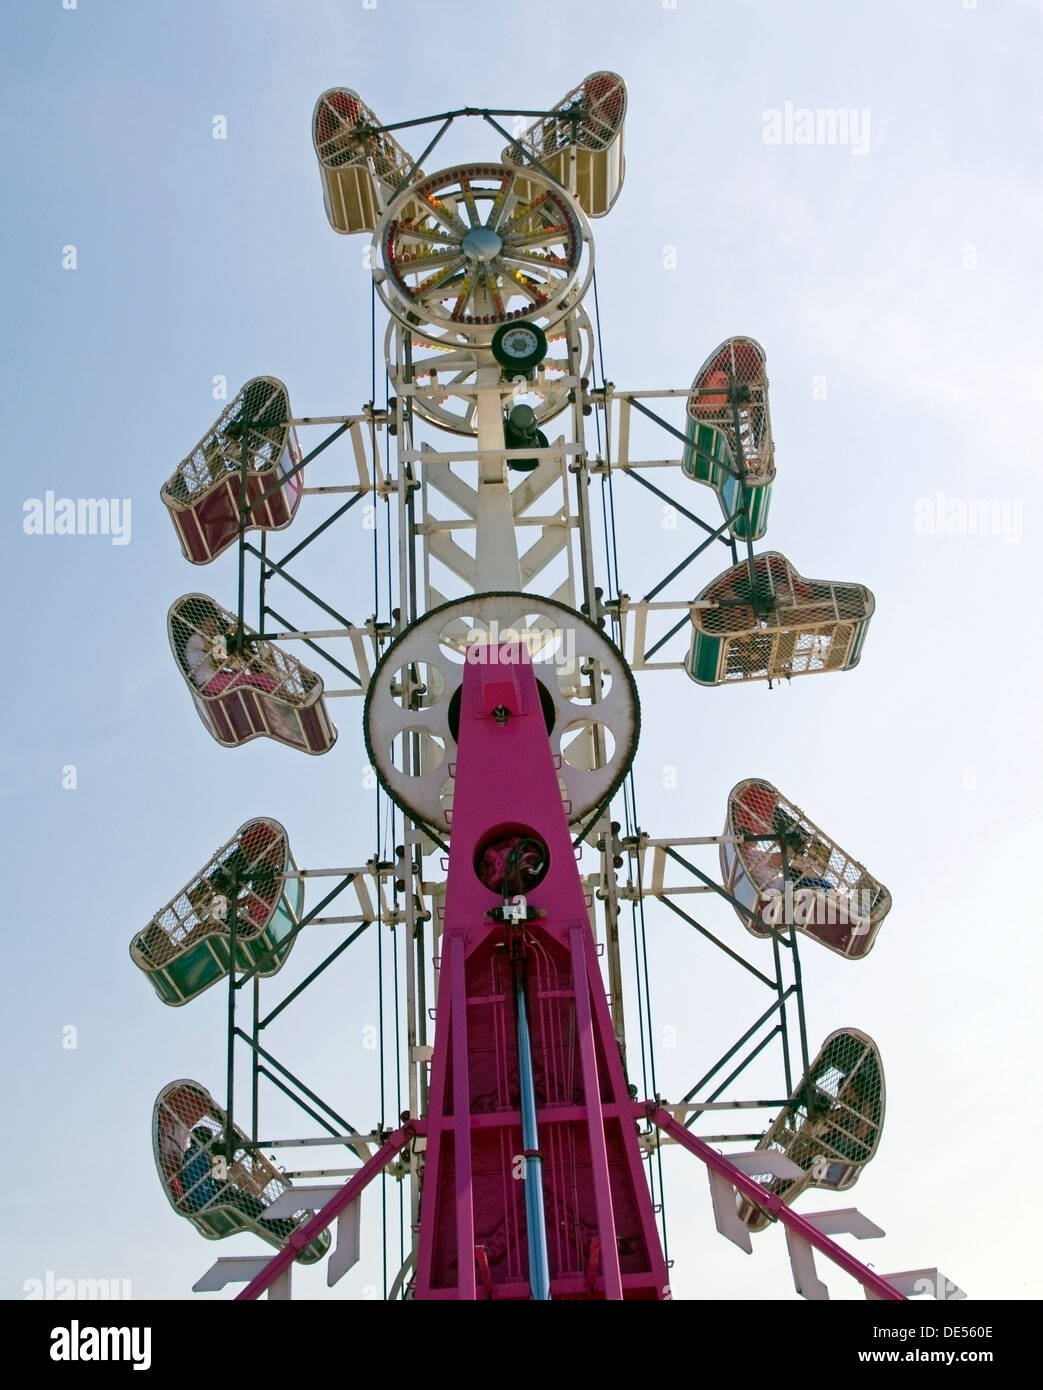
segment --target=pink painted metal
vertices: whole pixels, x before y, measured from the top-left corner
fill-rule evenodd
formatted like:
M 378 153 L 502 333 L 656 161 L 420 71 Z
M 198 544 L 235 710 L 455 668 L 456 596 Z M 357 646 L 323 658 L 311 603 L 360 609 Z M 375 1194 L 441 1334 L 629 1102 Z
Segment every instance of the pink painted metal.
M 622 1060 L 617 1046 L 533 667 L 521 643 L 469 648 L 463 681 L 431 1082 L 414 1296 L 418 1300 L 531 1299 L 512 957 L 523 956 L 531 1043 L 552 1299 L 668 1299 L 670 1293 Z M 475 866 L 482 849 L 513 834 L 540 839 L 550 851 L 546 876 L 528 892 L 529 921 L 514 923 L 492 917 L 504 898 L 481 882 Z
M 236 1297 L 236 1301 L 249 1301 L 259 1298 L 291 1264 L 301 1250 L 320 1234 L 357 1198 L 372 1179 L 392 1162 L 399 1152 L 422 1131 L 422 1126 L 411 1121 L 388 1136 L 384 1144 L 325 1206 L 314 1217 L 291 1236 L 287 1244 Z
M 858 1260 L 783 1202 L 777 1195 L 766 1193 L 762 1187 L 723 1156 L 677 1122 L 669 1112 L 652 1102 L 634 1110 L 641 1111 L 658 1127 L 699 1158 L 710 1168 L 724 1175 L 745 1196 L 752 1200 L 826 1256 L 880 1299 L 904 1301 L 905 1295 Z

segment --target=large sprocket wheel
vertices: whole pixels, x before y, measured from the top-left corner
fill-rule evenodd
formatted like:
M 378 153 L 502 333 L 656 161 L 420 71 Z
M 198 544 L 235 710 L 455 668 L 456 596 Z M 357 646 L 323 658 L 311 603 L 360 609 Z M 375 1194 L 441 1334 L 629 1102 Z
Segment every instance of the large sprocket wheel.
M 519 321 L 534 321 L 547 332 L 581 299 L 592 273 L 591 234 L 584 213 L 564 189 L 536 171 L 491 164 L 472 164 L 441 171 L 404 190 L 389 205 L 375 233 L 373 264 L 377 289 L 390 311 L 403 322 L 455 345 L 463 341 L 488 345 L 498 326 Z
M 489 349 L 466 343 L 455 344 L 412 331 L 391 319 L 385 341 L 385 355 L 389 372 L 400 390 L 402 384 L 413 385 L 412 403 L 415 413 L 429 424 L 455 433 L 474 437 L 477 433 L 477 398 L 475 392 L 479 368 L 494 365 Z M 560 323 L 547 334 L 547 354 L 526 379 L 505 384 L 505 407 L 522 402 L 532 407 L 538 426 L 555 417 L 570 404 L 570 379 L 591 379 L 594 343 L 591 321 L 583 309 L 578 307 L 566 322 Z
M 559 783 L 570 825 L 587 824 L 615 791 L 633 762 L 639 731 L 639 703 L 632 672 L 611 639 L 587 619 L 558 601 L 526 593 L 484 593 L 447 603 L 412 623 L 385 652 L 373 675 L 365 705 L 364 730 L 370 760 L 383 786 L 408 816 L 443 837 L 449 832 L 453 781 L 449 768 L 455 757 L 465 653 L 474 642 L 525 641 L 531 655 L 552 749 L 559 762 Z

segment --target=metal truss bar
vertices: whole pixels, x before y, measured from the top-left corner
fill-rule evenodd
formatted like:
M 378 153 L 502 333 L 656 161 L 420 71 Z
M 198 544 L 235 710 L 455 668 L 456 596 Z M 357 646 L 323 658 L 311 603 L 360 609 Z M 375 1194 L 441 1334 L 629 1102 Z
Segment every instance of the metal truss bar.
M 616 399 L 625 399 L 632 406 L 652 420 L 670 434 L 682 442 L 687 448 L 691 441 L 683 434 L 633 396 L 626 393 L 616 393 Z M 723 462 L 718 464 L 723 470 L 741 481 L 739 473 L 734 468 L 728 468 Z
M 646 663 L 656 652 L 676 635 L 686 623 L 690 622 L 691 618 L 691 614 L 686 614 L 657 642 L 642 656 L 642 664 Z
M 274 570 L 294 559 L 299 553 L 361 500 L 364 496 L 369 494 L 370 488 L 365 491 L 358 491 L 345 503 L 341 506 L 328 518 L 307 535 L 292 549 L 277 562 L 265 556 L 261 559 Z
M 319 913 L 341 892 L 352 883 L 357 875 L 357 871 L 351 871 L 350 875 L 301 920 L 281 941 L 270 947 L 268 951 L 256 961 L 249 971 L 243 973 L 236 981 L 234 987 L 240 988 L 252 979 L 256 979 L 260 969 L 274 959 L 278 952 L 287 947 L 306 926 L 313 922 Z M 263 1027 L 269 1021 L 267 1019 L 259 1023 L 258 1027 Z M 291 878 L 301 877 L 300 873 L 285 876 Z
M 467 463 L 493 461 L 503 458 L 508 461 L 523 457 L 531 457 L 556 461 L 563 457 L 580 456 L 584 451 L 583 446 L 579 441 L 563 441 L 538 447 L 525 445 L 508 448 L 457 450 L 445 451 L 432 449 L 425 444 L 420 448 L 403 449 L 399 456 L 405 463 Z M 434 485 L 441 492 L 436 481 Z M 557 479 L 551 479 L 551 485 Z
M 313 450 L 302 458 L 300 462 L 285 473 L 280 475 L 280 480 L 262 493 L 251 505 L 252 510 L 280 491 L 288 479 L 298 476 L 302 470 L 351 427 L 353 419 L 349 418 Z
M 665 854 L 676 861 L 719 895 L 740 911 L 744 920 L 748 921 L 757 922 L 756 916 L 742 903 L 716 882 L 680 855 L 676 851 L 670 844 L 662 846 Z M 783 944 L 789 946 L 790 944 L 785 937 L 781 937 Z M 774 837 L 749 837 L 763 839 Z
M 645 838 L 642 847 L 649 848 L 676 846 L 698 846 L 719 845 L 723 843 L 734 844 L 744 844 L 754 840 L 778 840 L 778 835 L 753 836 L 745 834 L 739 835 L 724 834 L 709 836 L 676 837 L 662 838 Z M 631 843 L 628 839 L 625 845 L 629 848 Z
M 754 1143 L 759 1141 L 763 1136 L 759 1133 L 725 1133 L 716 1135 L 704 1135 L 700 1136 L 706 1143 L 717 1144 L 735 1142 Z M 303 1174 L 291 1173 L 287 1172 L 287 1176 L 303 1176 Z M 319 1173 L 310 1176 L 325 1176 L 325 1174 Z
M 343 1130 L 360 1139 L 366 1138 L 361 1132 L 323 1100 L 273 1055 L 259 1044 L 255 1044 L 251 1038 L 237 1027 L 236 1034 L 249 1044 L 252 1050 L 266 1061 L 317 1105 L 321 1107 Z M 324 1127 L 336 1133 L 327 1123 Z
M 288 1139 L 268 1139 L 255 1141 L 255 1147 L 266 1149 L 297 1148 L 308 1147 L 324 1147 L 338 1144 L 349 1145 L 355 1136 L 330 1134 L 330 1137 L 315 1137 Z M 371 1130 L 370 1134 L 361 1136 L 377 1144 L 381 1137 L 379 1133 Z M 765 1102 L 766 1106 L 777 1102 Z
M 328 1142 L 336 1142 L 340 1137 L 335 1129 L 319 1112 L 308 1105 L 279 1077 L 265 1066 L 257 1064 L 255 1069 L 258 1075 L 263 1076 L 292 1101 L 318 1124 L 329 1131 L 331 1137 Z M 262 1148 L 275 1147 L 258 1141 L 253 1147 L 259 1150 Z
M 432 517 L 416 526 L 417 535 L 435 535 L 467 530 L 477 530 L 480 524 L 477 518 L 453 519 Z M 560 512 L 541 515 L 515 516 L 514 522 L 515 528 L 530 527 L 577 529 L 579 522 L 578 517 L 569 517 L 563 521 Z
M 905 1301 L 905 1296 L 823 1233 L 810 1219 L 801 1216 L 774 1194 L 770 1194 L 762 1187 L 727 1159 L 675 1121 L 666 1110 L 651 1101 L 645 1108 L 646 1118 L 703 1161 L 711 1171 L 722 1174 L 733 1187 L 770 1216 L 777 1219 L 791 1231 L 826 1256 L 845 1272 L 853 1276 L 867 1291 L 871 1289 L 878 1298 L 893 1301 Z
M 466 107 L 435 115 L 398 122 L 387 125 L 370 127 L 373 133 L 381 133 L 412 128 L 417 126 L 433 124 L 437 121 L 453 120 L 461 116 L 470 117 L 479 116 L 486 119 L 492 116 L 522 116 L 528 118 L 544 118 L 563 114 L 557 110 L 527 110 Z M 505 132 L 501 132 L 513 145 L 518 143 L 518 139 Z
M 666 896 L 657 899 L 702 935 L 769 988 L 777 990 L 777 981 L 770 979 L 724 943 Z
M 561 116 L 561 112 L 532 113 L 526 112 L 519 113 L 483 111 L 482 115 L 486 122 L 505 138 L 511 147 L 520 147 L 520 140 L 512 135 L 492 117 L 496 114 L 506 115 L 511 114 L 528 116 L 533 115 L 544 118 L 556 115 Z M 540 160 L 529 157 L 525 167 L 536 168 L 555 185 L 564 188 L 568 187 L 552 173 Z M 573 136 L 575 137 L 576 122 L 574 118 L 573 123 Z
M 756 1058 L 781 1031 L 778 1025 L 767 1033 L 763 1039 L 728 1076 L 727 1075 L 711 1094 L 712 1099 L 718 1097 L 726 1087 L 730 1085 Z
M 788 1093 L 792 1093 L 793 1085 L 790 1063 L 790 1046 L 787 1014 L 785 1006 L 785 997 L 780 990 L 779 1030 L 781 1034 L 786 1089 Z M 782 969 L 779 934 L 773 931 L 772 938 L 773 959 L 776 977 L 781 987 Z M 799 988 L 799 974 L 797 974 L 794 987 L 799 1002 L 801 998 Z
M 794 977 L 795 984 L 797 991 L 798 1021 L 803 1070 L 802 1075 L 807 1075 L 810 1066 L 805 1015 L 803 1005 L 802 976 L 796 932 L 791 929 Z M 785 943 L 786 937 L 779 938 Z
M 365 413 L 353 415 L 341 415 L 318 417 L 308 417 L 294 416 L 286 423 L 298 426 L 341 425 L 345 423 L 349 426 L 354 423 L 362 424 L 368 421 L 370 417 Z M 305 462 L 314 456 L 309 454 Z
M 405 187 L 412 183 L 418 171 L 428 156 L 442 138 L 453 122 L 454 117 L 451 113 L 446 115 L 440 128 L 419 156 L 413 160 L 401 186 Z
M 715 529 L 681 505 L 677 501 L 637 472 L 623 468 L 624 474 L 659 497 L 696 525 L 708 533 L 712 539 L 720 539 L 727 544 L 723 537 L 722 532 L 727 523 Z
M 676 1118 L 681 1111 L 692 1112 L 696 1115 L 709 1111 L 776 1108 L 788 1104 L 788 1097 L 746 1101 L 722 1101 L 688 1102 L 668 1106 Z M 268 1144 L 261 1147 L 276 1147 L 276 1145 Z M 311 1141 L 325 1143 L 330 1141 Z
M 619 400 L 625 400 L 628 404 L 653 421 L 688 448 L 690 442 L 687 436 L 646 406 L 634 395 L 624 392 L 614 392 L 613 398 Z
M 289 626 L 285 631 L 265 632 L 265 638 L 270 641 L 291 640 L 326 640 L 338 638 L 345 636 L 344 628 L 302 630 Z M 265 609 L 267 614 L 274 617 L 278 616 L 272 609 Z
M 711 544 L 714 539 L 721 538 L 723 527 L 706 539 L 677 566 L 646 594 L 643 601 L 649 602 Z
M 708 1084 L 713 1076 L 746 1044 L 780 1007 L 780 1000 L 776 999 L 737 1040 L 733 1045 L 692 1087 L 684 1097 L 687 1104 L 703 1086 Z M 763 1042 L 743 1065 L 747 1065 L 765 1044 Z M 769 1039 L 779 1031 L 777 1025 L 768 1035 Z M 786 993 L 792 992 L 792 986 Z
M 267 603 L 263 610 L 265 615 L 274 618 L 291 632 L 294 639 L 302 642 L 309 650 L 313 651 L 361 689 L 362 681 L 359 675 L 332 656 L 312 639 L 294 631 L 289 619 L 285 617 Z M 334 692 L 325 691 L 326 696 Z
M 294 587 L 341 624 L 346 630 L 354 626 L 348 618 L 320 599 L 306 586 L 291 576 L 284 568 L 285 560 L 277 562 L 262 556 L 259 550 L 249 542 L 245 542 L 245 548 L 258 557 L 266 560 L 269 571 L 268 578 L 276 574 Z
M 322 962 L 281 1001 L 260 1023 L 259 1027 L 264 1028 L 270 1025 L 286 1007 L 298 997 L 300 993 L 331 965 L 347 947 L 351 945 L 373 922 L 367 921 L 335 948 L 326 959 Z
M 286 1246 L 271 1259 L 267 1265 L 236 1297 L 236 1301 L 251 1301 L 256 1299 L 272 1285 L 291 1265 L 296 1256 L 358 1198 L 363 1190 L 375 1176 L 382 1172 L 414 1137 L 417 1131 L 415 1121 L 393 1132 L 381 1147 L 327 1204 L 309 1221 L 289 1238 Z

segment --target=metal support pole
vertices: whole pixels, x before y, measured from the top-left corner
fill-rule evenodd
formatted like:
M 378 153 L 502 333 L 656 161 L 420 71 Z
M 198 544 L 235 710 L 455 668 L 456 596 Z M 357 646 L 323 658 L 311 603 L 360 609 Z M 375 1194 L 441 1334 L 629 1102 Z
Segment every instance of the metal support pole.
M 519 1065 L 520 1104 L 525 1165 L 525 1192 L 530 1283 L 533 1301 L 550 1301 L 550 1274 L 544 1201 L 542 1162 L 539 1146 L 532 1054 L 525 993 L 526 974 L 524 957 L 521 953 L 521 943 L 516 940 L 512 943 Z

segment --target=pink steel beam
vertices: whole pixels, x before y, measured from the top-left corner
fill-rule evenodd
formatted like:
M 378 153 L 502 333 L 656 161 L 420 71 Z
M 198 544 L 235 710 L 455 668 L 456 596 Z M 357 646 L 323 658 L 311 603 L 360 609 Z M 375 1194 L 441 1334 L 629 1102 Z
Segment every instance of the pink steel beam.
M 467 986 L 463 941 L 448 935 L 443 960 L 443 970 L 448 967 L 454 1018 L 452 1036 L 454 1128 L 455 1132 L 454 1161 L 456 1204 L 457 1248 L 460 1253 L 458 1268 L 458 1298 L 473 1301 L 477 1295 L 476 1260 L 464 1258 L 462 1253 L 475 1251 L 475 1223 L 472 1196 L 472 1150 L 470 1128 L 470 1099 L 467 1018 Z M 444 958 L 447 953 L 450 958 L 447 963 Z
M 534 668 L 523 643 L 468 648 L 463 677 L 456 752 L 450 857 L 444 917 L 414 1293 L 415 1299 L 531 1298 L 525 1188 L 517 1163 L 525 1158 L 521 1110 L 521 1074 L 512 962 L 522 953 L 546 1231 L 551 1299 L 668 1299 L 671 1295 L 622 1061 L 617 1046 Z M 541 838 L 548 850 L 547 873 L 527 894 L 529 915 L 517 924 L 504 920 L 503 893 L 492 890 L 476 870 L 486 848 L 513 836 Z M 557 680 L 558 669 L 548 666 L 542 679 Z
M 767 1193 L 760 1185 L 678 1122 L 664 1109 L 650 1102 L 643 1107 L 635 1107 L 658 1127 L 699 1158 L 710 1168 L 722 1174 L 745 1196 L 775 1217 L 881 1299 L 904 1301 L 906 1296 L 833 1241 L 774 1194 Z
M 356 1198 L 374 1177 L 383 1170 L 414 1137 L 423 1132 L 423 1123 L 411 1122 L 392 1133 L 383 1145 L 345 1185 L 314 1217 L 291 1236 L 284 1248 L 275 1255 L 265 1267 L 236 1297 L 236 1302 L 257 1299 L 290 1266 L 297 1254 L 331 1224 Z
M 573 926 L 569 932 L 574 980 L 577 1034 L 588 1114 L 593 1185 L 606 1300 L 622 1300 L 623 1296 L 615 1220 L 612 1202 L 609 1166 L 594 1040 L 594 1030 L 586 968 L 584 934 L 590 928 Z

